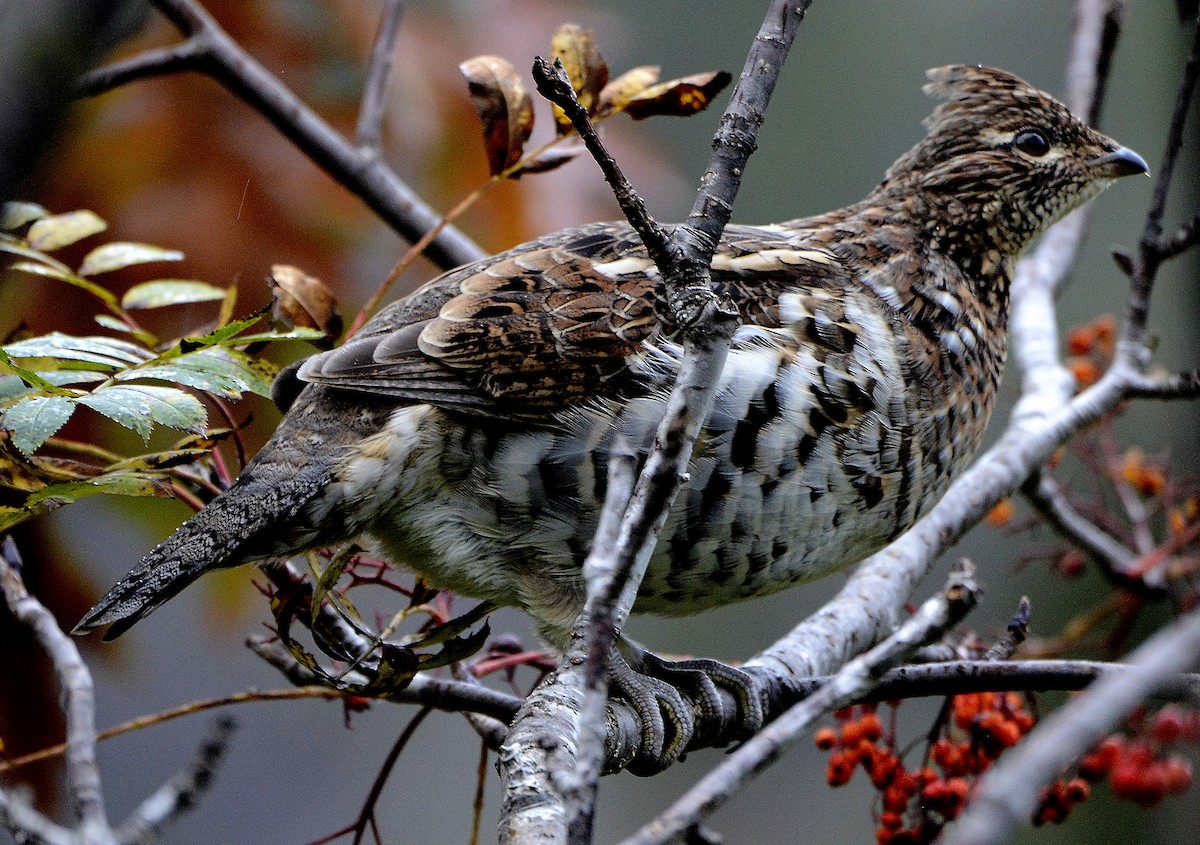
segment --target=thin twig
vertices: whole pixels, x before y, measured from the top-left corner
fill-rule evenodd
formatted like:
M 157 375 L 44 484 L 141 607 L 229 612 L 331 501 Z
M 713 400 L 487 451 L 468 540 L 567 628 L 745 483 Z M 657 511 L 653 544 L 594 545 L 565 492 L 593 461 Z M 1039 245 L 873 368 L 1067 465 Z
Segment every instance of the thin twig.
M 376 153 L 380 151 L 387 90 L 391 75 L 396 42 L 400 29 L 400 22 L 406 5 L 405 0 L 386 0 L 367 70 L 367 75 L 356 128 L 356 142 L 359 149 Z
M 1047 523 L 1069 541 L 1077 545 L 1100 562 L 1105 570 L 1119 577 L 1129 573 L 1136 555 L 1117 540 L 1077 511 L 1072 505 L 1060 485 L 1048 475 L 1038 473 L 1030 478 L 1022 488 L 1022 492 Z
M 230 717 L 218 719 L 190 765 L 142 802 L 116 830 L 116 840 L 124 845 L 159 842 L 158 835 L 166 825 L 193 806 L 197 800 L 212 784 L 217 770 L 226 754 L 236 726 Z

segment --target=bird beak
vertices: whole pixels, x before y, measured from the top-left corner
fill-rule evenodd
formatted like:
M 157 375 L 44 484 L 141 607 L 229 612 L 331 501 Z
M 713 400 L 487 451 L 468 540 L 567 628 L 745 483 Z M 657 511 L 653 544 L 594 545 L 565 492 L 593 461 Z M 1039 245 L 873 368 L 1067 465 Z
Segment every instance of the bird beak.
M 1114 151 L 1091 160 L 1088 164 L 1099 171 L 1102 176 L 1113 178 L 1141 174 L 1149 176 L 1150 172 L 1149 166 L 1142 157 L 1135 152 L 1124 147 L 1119 147 Z

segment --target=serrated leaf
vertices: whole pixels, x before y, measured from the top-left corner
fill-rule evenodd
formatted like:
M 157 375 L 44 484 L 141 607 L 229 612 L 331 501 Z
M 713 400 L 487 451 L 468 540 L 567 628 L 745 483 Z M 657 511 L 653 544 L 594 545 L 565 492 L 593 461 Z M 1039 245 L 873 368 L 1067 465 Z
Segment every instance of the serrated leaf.
M 22 381 L 31 387 L 56 395 L 70 395 L 69 391 L 64 390 L 56 383 L 43 377 L 36 372 L 26 369 L 15 363 L 4 350 L 0 347 L 0 361 L 6 369 L 11 371 Z
M 108 226 L 99 216 L 89 210 L 82 210 L 41 218 L 34 222 L 28 232 L 27 241 L 32 248 L 44 251 L 52 251 L 66 246 L 105 230 Z
M 55 507 L 98 494 L 110 494 L 146 497 L 163 495 L 163 491 L 159 484 L 152 478 L 128 472 L 102 474 L 86 481 L 76 481 L 50 485 L 28 497 L 25 504 L 26 508 L 38 508 L 43 510 Z
M 202 432 L 207 421 L 207 415 L 202 402 L 179 388 L 162 386 L 121 384 L 102 387 L 87 396 L 79 397 L 76 402 L 87 406 L 147 439 L 152 430 L 154 422 L 184 431 Z
M 278 369 L 273 363 L 250 355 L 239 350 L 215 345 L 125 371 L 115 376 L 120 381 L 139 379 L 155 379 L 174 382 L 236 400 L 244 392 L 252 392 L 266 397 L 270 397 L 270 388 Z
M 32 471 L 32 466 L 16 458 L 15 454 L 6 449 L 0 449 L 0 488 L 10 491 L 15 491 L 31 493 L 42 489 L 48 485 Z
M 47 335 L 31 338 L 6 345 L 2 349 L 13 358 L 41 357 L 83 361 L 101 366 L 123 369 L 129 365 L 141 363 L 153 357 L 151 352 L 128 341 L 100 336 L 78 337 L 55 332 Z
M 551 54 L 561 62 L 579 102 L 589 113 L 593 112 L 600 92 L 608 82 L 609 70 L 597 47 L 592 33 L 574 24 L 563 24 L 551 38 Z M 559 134 L 568 134 L 573 128 L 570 119 L 556 105 L 554 115 Z
M 59 396 L 43 397 L 39 396 L 23 399 L 6 409 L 0 419 L 0 424 L 11 432 L 11 442 L 28 457 L 64 426 L 74 411 L 75 405 L 72 399 Z
M 89 370 L 73 370 L 69 369 L 29 371 L 14 367 L 18 371 L 24 373 L 32 373 L 40 379 L 57 388 L 67 385 L 94 383 L 109 378 L 108 374 Z M 24 393 L 33 392 L 26 381 L 16 375 L 0 376 L 0 402 L 8 401 Z M 54 393 L 58 391 L 52 389 L 48 391 Z
M 205 335 L 181 339 L 177 349 L 182 353 L 188 353 L 194 350 L 219 344 L 230 341 L 246 329 L 260 321 L 270 306 L 265 306 L 248 317 L 240 320 L 234 320 L 223 326 Z
M 0 533 L 6 533 L 12 528 L 24 521 L 32 517 L 34 514 L 22 508 L 16 508 L 5 506 L 0 506 Z
M 49 216 L 49 212 L 43 207 L 35 203 L 20 201 L 5 202 L 0 212 L 0 229 L 7 231 L 13 231 L 33 221 Z
M 660 66 L 645 65 L 633 68 L 608 83 L 599 93 L 596 109 L 597 116 L 623 111 L 630 100 L 658 82 L 661 70 Z
M 151 245 L 131 242 L 113 242 L 96 247 L 86 255 L 78 271 L 80 275 L 87 276 L 108 272 L 140 264 L 163 261 L 181 261 L 185 254 L 176 250 L 170 250 Z
M 224 299 L 226 295 L 225 290 L 202 281 L 175 279 L 160 279 L 139 284 L 130 288 L 121 299 L 122 306 L 127 309 L 148 309 L 180 304 L 213 301 Z
M 713 97 L 726 87 L 731 80 L 730 73 L 723 71 L 698 74 L 672 80 L 652 86 L 634 97 L 626 104 L 624 111 L 636 120 L 658 115 L 687 116 L 703 110 L 710 104 Z
M 524 146 L 533 128 L 534 118 L 531 98 L 511 63 L 499 56 L 477 56 L 458 65 L 467 81 L 470 97 L 483 125 L 483 137 L 490 173 L 495 176 L 521 159 Z

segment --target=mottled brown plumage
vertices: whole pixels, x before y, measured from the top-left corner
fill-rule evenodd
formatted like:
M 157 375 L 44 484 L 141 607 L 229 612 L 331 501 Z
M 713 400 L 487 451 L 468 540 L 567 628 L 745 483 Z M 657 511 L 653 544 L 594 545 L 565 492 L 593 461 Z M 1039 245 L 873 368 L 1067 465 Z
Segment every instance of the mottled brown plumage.
M 651 562 L 636 610 L 679 614 L 761 595 L 855 562 L 903 532 L 939 498 L 976 449 L 990 414 L 1005 355 L 1007 299 L 1015 259 L 1037 233 L 1120 176 L 1146 171 L 1141 158 L 1074 119 L 1060 103 L 1001 70 L 953 65 L 931 71 L 928 92 L 944 100 L 928 121 L 928 135 L 891 168 L 882 184 L 860 203 L 823 215 L 764 227 L 728 226 L 711 265 L 713 281 L 736 305 L 743 319 L 685 484 Z M 557 232 L 438 278 L 380 313 L 349 344 L 309 359 L 299 372 L 307 386 L 272 439 L 232 487 L 149 555 L 83 619 L 78 632 L 110 624 L 109 637 L 118 634 L 206 570 L 281 556 L 367 534 L 390 557 L 441 586 L 528 610 L 550 639 L 561 642 L 582 601 L 580 571 L 604 493 L 607 447 L 616 431 L 647 450 L 680 354 L 655 307 L 659 277 L 640 242 L 625 223 L 603 223 Z

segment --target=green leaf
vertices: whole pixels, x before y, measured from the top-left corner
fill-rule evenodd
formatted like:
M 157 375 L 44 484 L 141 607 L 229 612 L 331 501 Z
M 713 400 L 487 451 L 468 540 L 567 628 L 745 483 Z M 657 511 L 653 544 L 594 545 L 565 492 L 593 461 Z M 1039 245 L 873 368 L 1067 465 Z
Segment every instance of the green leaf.
M 1 425 L 12 432 L 12 443 L 23 453 L 29 456 L 65 425 L 74 411 L 75 405 L 71 399 L 59 396 L 31 397 L 19 401 L 5 410 L 0 420 Z
M 122 306 L 127 309 L 146 309 L 181 304 L 221 300 L 226 296 L 226 290 L 201 281 L 172 279 L 162 279 L 135 285 L 126 292 L 122 299 Z
M 63 265 L 27 261 L 15 263 L 12 268 L 18 270 L 62 281 L 86 290 L 106 303 L 115 305 L 117 301 L 116 296 L 106 289 L 70 271 Z
M 28 385 L 34 383 L 26 377 L 31 374 L 53 386 L 42 390 L 59 395 L 59 388 L 64 385 L 94 383 L 102 381 L 109 377 L 107 373 L 87 370 L 74 370 L 66 369 L 43 371 L 31 371 L 12 365 L 13 370 L 24 375 L 0 376 L 0 403 L 33 391 Z M 62 395 L 67 395 L 66 391 L 61 391 Z
M 33 221 L 49 216 L 49 212 L 41 206 L 35 203 L 19 201 L 5 203 L 0 210 L 0 229 L 7 231 L 15 230 Z
M 204 430 L 207 418 L 203 404 L 193 396 L 177 388 L 146 385 L 111 385 L 99 388 L 89 395 L 77 398 L 76 402 L 87 406 L 147 439 L 152 431 L 152 424 L 157 423 L 181 430 L 200 433 Z
M 0 363 L 2 363 L 24 382 L 31 387 L 56 395 L 71 395 L 70 393 L 51 381 L 43 378 L 36 372 L 23 368 L 14 362 L 2 348 L 0 348 Z
M 156 379 L 182 384 L 236 400 L 244 392 L 252 392 L 270 398 L 271 385 L 278 368 L 269 361 L 256 358 L 242 351 L 225 347 L 207 347 L 172 358 L 163 358 L 149 364 L 117 374 L 116 379 L 123 381 L 138 379 Z
M 74 481 L 51 485 L 29 496 L 24 506 L 28 509 L 46 510 L 97 494 L 109 494 L 139 496 L 162 496 L 162 490 L 152 477 L 126 472 L 118 473 L 107 473 L 85 481 Z
M 71 268 L 48 255 L 31 248 L 19 239 L 0 233 L 0 251 L 21 256 L 35 262 L 52 266 L 68 276 L 73 274 Z
M 183 353 L 191 352 L 196 349 L 220 344 L 230 340 L 238 335 L 243 331 L 256 323 L 268 312 L 270 306 L 266 306 L 248 317 L 240 320 L 234 320 L 206 335 L 186 338 L 180 341 L 179 348 Z
M 39 262 L 29 261 L 20 261 L 11 265 L 11 269 L 64 281 L 70 280 L 73 274 L 64 267 L 51 265 Z
M 42 218 L 33 223 L 29 230 L 27 240 L 30 246 L 36 250 L 51 251 L 71 244 L 105 230 L 108 226 L 99 216 L 89 210 L 82 210 Z
M 152 353 L 142 347 L 127 341 L 99 336 L 78 337 L 56 332 L 50 334 L 19 341 L 0 348 L 13 358 L 42 357 L 81 361 L 112 368 L 122 369 L 132 364 L 139 364 L 153 357 Z
M 170 250 L 147 244 L 128 242 L 113 242 L 97 247 L 88 253 L 78 271 L 80 275 L 88 276 L 112 271 L 139 264 L 163 261 L 182 261 L 185 254 L 176 250 Z
M 5 506 L 0 506 L 0 533 L 8 532 L 11 528 L 33 516 L 34 514 L 23 508 L 16 508 Z
M 240 335 L 233 339 L 238 344 L 291 339 L 312 340 L 326 339 L 327 334 L 319 329 L 298 326 L 286 331 L 278 332 L 274 331 L 255 333 L 244 335 Z

